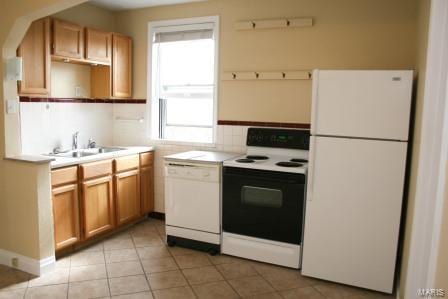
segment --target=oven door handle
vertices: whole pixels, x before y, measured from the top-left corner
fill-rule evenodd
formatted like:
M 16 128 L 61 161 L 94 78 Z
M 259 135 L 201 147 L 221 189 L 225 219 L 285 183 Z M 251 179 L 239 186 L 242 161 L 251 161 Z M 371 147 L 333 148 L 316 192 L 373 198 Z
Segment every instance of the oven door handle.
M 278 182 L 292 184 L 297 183 L 301 184 L 305 184 L 303 180 L 302 183 L 300 180 L 296 179 L 281 179 L 271 178 L 267 178 L 263 176 L 255 176 L 239 174 L 225 174 L 224 177 L 236 177 L 244 179 L 264 180 L 265 181 Z

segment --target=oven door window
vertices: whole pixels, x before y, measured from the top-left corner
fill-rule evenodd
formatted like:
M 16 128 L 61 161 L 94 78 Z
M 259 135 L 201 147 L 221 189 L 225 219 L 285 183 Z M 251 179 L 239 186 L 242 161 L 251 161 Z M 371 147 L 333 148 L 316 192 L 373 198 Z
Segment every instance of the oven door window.
M 247 205 L 260 207 L 273 208 L 281 208 L 283 205 L 283 191 L 276 189 L 265 188 L 250 186 L 243 186 L 241 190 L 241 200 L 243 205 Z

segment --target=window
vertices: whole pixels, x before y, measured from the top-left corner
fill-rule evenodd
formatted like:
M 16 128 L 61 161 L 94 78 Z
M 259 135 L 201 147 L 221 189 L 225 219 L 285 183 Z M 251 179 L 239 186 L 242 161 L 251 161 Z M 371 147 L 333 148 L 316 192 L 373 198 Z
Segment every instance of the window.
M 172 21 L 166 21 L 150 23 L 150 50 L 151 56 L 149 86 L 151 119 L 150 130 L 152 139 L 188 142 L 209 143 L 214 143 L 216 116 L 216 80 L 217 68 L 216 64 L 217 32 L 217 17 L 211 17 Z

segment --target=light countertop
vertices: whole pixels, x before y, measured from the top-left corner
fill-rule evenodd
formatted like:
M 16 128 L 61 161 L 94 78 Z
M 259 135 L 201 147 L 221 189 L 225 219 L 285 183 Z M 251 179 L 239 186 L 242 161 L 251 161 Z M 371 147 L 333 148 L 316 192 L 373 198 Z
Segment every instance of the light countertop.
M 218 152 L 212 151 L 190 151 L 186 152 L 165 156 L 164 159 L 170 161 L 177 161 L 207 163 L 221 163 L 224 161 L 241 155 L 241 153 Z
M 38 164 L 50 163 L 51 168 L 57 168 L 91 162 L 118 157 L 142 153 L 145 152 L 154 151 L 156 147 L 152 146 L 138 146 L 133 147 L 118 147 L 124 149 L 122 150 L 113 152 L 96 154 L 94 155 L 77 158 L 73 157 L 60 157 L 48 155 L 30 155 L 26 154 L 14 156 L 6 157 L 3 159 L 6 160 L 15 161 L 27 163 Z
M 118 157 L 136 154 L 155 150 L 155 147 L 151 146 L 141 146 L 137 147 L 119 147 L 124 149 L 116 152 L 102 153 L 78 158 L 70 157 L 51 157 L 55 159 L 49 163 L 52 168 L 57 168 L 74 165 L 102 160 L 106 159 L 110 159 Z

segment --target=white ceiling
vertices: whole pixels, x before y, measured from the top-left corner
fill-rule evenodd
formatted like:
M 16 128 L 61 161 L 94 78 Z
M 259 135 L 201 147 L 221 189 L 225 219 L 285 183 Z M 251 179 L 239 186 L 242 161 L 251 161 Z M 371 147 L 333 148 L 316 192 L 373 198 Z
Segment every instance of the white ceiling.
M 123 10 L 136 9 L 140 8 L 157 6 L 179 4 L 192 2 L 207 1 L 205 0 L 91 0 L 90 3 L 97 6 L 112 10 Z

